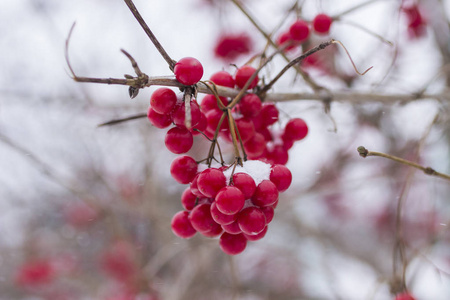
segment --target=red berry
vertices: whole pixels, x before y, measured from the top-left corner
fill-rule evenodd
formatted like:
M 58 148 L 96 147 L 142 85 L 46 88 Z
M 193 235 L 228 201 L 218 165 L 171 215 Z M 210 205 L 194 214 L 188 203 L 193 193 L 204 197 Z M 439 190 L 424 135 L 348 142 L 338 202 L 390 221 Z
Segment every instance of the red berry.
M 169 114 L 174 108 L 177 102 L 177 97 L 174 91 L 168 88 L 160 88 L 156 90 L 155 90 L 151 96 L 150 100 L 150 104 L 151 106 L 155 111 L 156 112 L 160 114 Z
M 173 233 L 179 237 L 184 238 L 189 238 L 195 235 L 196 231 L 192 225 L 189 219 L 189 213 L 186 211 L 180 211 L 174 215 L 171 222 L 171 226 Z
M 288 43 L 292 43 L 292 45 L 288 46 L 285 50 L 285 51 L 289 51 L 295 48 L 294 41 L 293 41 L 289 31 L 283 33 L 278 37 L 277 41 L 277 45 L 281 47 L 285 46 Z
M 306 123 L 303 119 L 297 118 L 293 118 L 295 119 L 292 119 L 286 124 L 282 139 L 298 141 L 306 137 L 308 133 L 308 127 Z
M 208 168 L 200 173 L 197 184 L 199 191 L 207 197 L 213 198 L 218 194 L 219 190 L 226 186 L 226 178 L 222 171 L 218 169 L 214 168 Z
M 244 33 L 239 34 L 225 34 L 221 36 L 216 45 L 215 50 L 215 55 L 219 58 L 227 60 L 232 60 L 236 59 L 239 55 L 247 54 L 251 51 L 252 43 L 250 37 Z
M 225 186 L 218 192 L 215 198 L 215 203 L 219 211 L 224 214 L 229 215 L 233 215 L 239 212 L 243 208 L 245 203 L 245 199 L 243 194 L 240 189 L 234 186 Z
M 197 201 L 197 196 L 193 194 L 190 188 L 186 188 L 181 197 L 181 203 L 183 206 L 187 211 L 191 211 L 195 206 Z
M 181 103 L 175 107 L 172 113 L 172 118 L 175 125 L 184 126 L 186 126 L 185 122 L 186 114 L 186 110 L 185 103 L 183 102 Z M 193 127 L 197 125 L 200 121 L 201 117 L 201 113 L 200 108 L 197 102 L 198 101 L 193 100 L 190 102 L 191 118 L 191 127 Z
M 248 94 L 244 96 L 243 96 L 241 100 L 240 99 L 239 108 L 241 113 L 244 117 L 251 118 L 259 114 L 261 110 L 262 106 L 262 104 L 261 100 L 257 95 L 253 94 Z
M 203 233 L 208 233 L 217 230 L 217 227 L 220 227 L 220 231 L 222 230 L 219 224 L 214 221 L 211 215 L 210 208 L 211 204 L 204 203 L 198 205 L 191 211 L 189 215 L 189 219 L 193 228 L 195 228 L 198 232 Z
M 179 60 L 176 64 L 174 68 L 174 73 L 177 80 L 181 83 L 185 85 L 191 85 L 195 84 L 200 81 L 203 75 L 203 68 L 201 64 L 197 59 L 190 57 L 186 57 Z
M 237 221 L 234 221 L 233 223 L 226 225 L 222 225 L 223 230 L 228 233 L 233 234 L 238 234 L 242 232 L 242 231 L 239 226 Z
M 318 14 L 314 19 L 312 23 L 313 27 L 315 32 L 319 34 L 328 34 L 329 32 L 330 27 L 333 21 L 331 17 L 325 14 Z
M 192 134 L 193 135 L 199 135 L 200 133 L 205 131 L 207 126 L 207 122 L 206 115 L 202 112 L 201 111 L 200 120 L 194 127 L 190 130 Z
M 252 198 L 252 203 L 258 206 L 269 206 L 274 204 L 278 198 L 278 190 L 275 184 L 269 180 L 263 180 L 256 188 L 255 192 Z
M 54 276 L 54 270 L 52 266 L 48 260 L 36 260 L 38 261 L 28 262 L 19 268 L 17 275 L 16 273 L 15 281 L 18 285 L 25 286 L 35 286 L 49 283 L 53 280 Z
M 275 105 L 272 103 L 264 103 L 262 106 L 261 112 L 260 114 L 262 119 L 262 123 L 263 127 L 266 127 L 273 124 L 278 121 L 279 112 Z
M 266 218 L 266 223 L 268 224 L 273 220 L 274 214 L 274 207 L 272 206 L 265 206 L 260 208 L 263 212 Z
M 210 80 L 216 84 L 216 85 L 223 86 L 231 88 L 234 88 L 235 84 L 235 82 L 232 76 L 232 75 L 225 71 L 221 71 L 214 73 L 210 78 Z
M 215 222 L 221 225 L 227 225 L 233 223 L 237 218 L 237 214 L 229 215 L 224 214 L 217 209 L 217 203 L 215 202 L 214 201 L 211 205 L 210 210 L 211 208 L 211 215 Z
M 235 82 L 238 87 L 242 89 L 247 82 L 250 78 L 256 71 L 256 69 L 248 65 L 245 65 L 240 68 L 237 71 L 235 75 Z M 256 76 L 247 89 L 253 89 L 258 84 L 259 78 L 260 77 Z
M 286 166 L 278 164 L 276 164 L 272 166 L 270 176 L 270 181 L 272 181 L 276 186 L 279 192 L 282 192 L 288 189 L 292 181 L 292 175 L 290 171 Z
M 136 255 L 133 245 L 126 241 L 122 240 L 116 242 L 111 246 L 109 248 L 102 258 L 102 266 L 105 271 L 112 277 L 118 280 L 123 282 L 131 279 L 136 272 L 137 268 L 134 259 Z
M 254 136 L 255 134 L 255 130 L 253 122 L 249 119 L 245 118 L 241 118 L 236 120 L 235 120 L 238 131 L 242 141 L 244 143 Z M 237 132 L 236 134 L 236 138 L 238 138 Z
M 249 241 L 256 241 L 261 239 L 266 235 L 268 228 L 268 226 L 265 226 L 263 230 L 259 233 L 254 235 L 249 235 L 244 233 L 245 238 Z
M 221 250 L 225 253 L 229 255 L 235 255 L 240 253 L 244 251 L 246 247 L 247 243 L 247 239 L 245 237 L 242 233 L 234 235 L 226 232 L 221 235 L 219 243 L 220 245 Z
M 262 210 L 256 207 L 248 207 L 239 212 L 237 220 L 239 226 L 243 233 L 250 235 L 257 234 L 264 230 L 264 228 L 266 225 L 266 218 Z
M 206 113 L 212 109 L 219 110 L 218 103 L 217 105 L 217 100 L 214 95 L 210 95 L 208 94 L 203 97 L 201 104 L 201 109 Z M 228 99 L 225 97 L 219 97 L 219 98 L 224 105 L 225 107 L 228 103 Z
M 169 130 L 166 135 L 165 140 L 165 144 L 169 151 L 176 154 L 180 154 L 185 153 L 190 150 L 193 144 L 193 137 L 191 132 L 184 127 L 178 126 Z
M 235 173 L 232 178 L 233 182 L 233 185 L 239 189 L 242 193 L 244 197 L 244 199 L 248 199 L 251 198 L 254 193 L 256 189 L 256 185 L 255 182 L 251 176 L 246 173 Z
M 284 147 L 283 145 L 275 145 L 272 149 L 268 151 L 266 156 L 268 161 L 272 164 L 278 164 L 285 165 L 288 161 L 289 157 L 288 152 Z
M 206 113 L 207 125 L 207 130 L 212 131 L 210 132 L 215 132 L 221 118 L 224 113 L 222 111 L 213 109 L 214 110 L 211 110 Z M 228 122 L 226 118 L 222 121 L 221 128 L 221 130 L 226 130 L 228 127 Z
M 193 194 L 198 197 L 204 198 L 206 196 L 199 191 L 198 186 L 198 178 L 199 174 L 198 173 L 190 183 L 190 189 L 192 193 Z
M 261 133 L 257 132 L 253 135 L 253 137 L 248 140 L 244 143 L 244 147 L 247 154 L 248 155 L 254 156 L 258 156 L 262 154 L 266 148 L 266 141 L 264 137 Z
M 170 172 L 173 178 L 178 182 L 182 184 L 187 184 L 191 182 L 194 178 L 197 173 L 197 163 L 192 157 L 188 156 L 180 156 L 175 158 L 172 163 L 170 167 Z
M 307 22 L 300 20 L 298 20 L 292 24 L 289 30 L 292 39 L 299 42 L 305 41 L 308 37 L 309 35 L 309 26 Z
M 148 111 L 147 116 L 152 125 L 158 128 L 162 129 L 167 127 L 172 124 L 172 119 L 170 114 L 160 114 L 155 111 L 152 107 L 149 107 Z

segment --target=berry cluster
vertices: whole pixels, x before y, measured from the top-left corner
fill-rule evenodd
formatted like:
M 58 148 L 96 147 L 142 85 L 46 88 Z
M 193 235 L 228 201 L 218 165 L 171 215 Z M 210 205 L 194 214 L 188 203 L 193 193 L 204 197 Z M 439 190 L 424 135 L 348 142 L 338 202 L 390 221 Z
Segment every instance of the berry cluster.
M 181 204 L 185 209 L 175 214 L 172 220 L 172 230 L 178 237 L 189 238 L 198 232 L 207 237 L 220 237 L 220 247 L 226 254 L 233 255 L 243 252 L 248 241 L 255 241 L 264 237 L 267 231 L 268 224 L 272 221 L 279 194 L 288 188 L 292 180 L 291 172 L 284 166 L 288 160 L 288 151 L 296 141 L 303 139 L 308 134 L 308 128 L 305 122 L 298 118 L 289 120 L 283 129 L 277 124 L 279 112 L 274 103 L 262 103 L 261 98 L 249 91 L 257 86 L 259 78 L 249 81 L 257 70 L 247 64 L 236 70 L 234 77 L 226 71 L 215 72 L 209 80 L 216 85 L 230 88 L 249 89 L 248 93 L 235 103 L 230 99 L 216 95 L 205 95 L 200 106 L 195 99 L 177 96 L 173 90 L 166 88 L 158 88 L 151 96 L 148 117 L 151 123 L 158 128 L 166 128 L 173 124 L 166 134 L 165 145 L 172 153 L 181 154 L 188 152 L 193 146 L 193 135 L 201 133 L 213 143 L 208 155 L 201 165 L 190 156 L 185 155 L 175 158 L 170 167 L 171 176 L 180 184 L 190 184 L 181 197 Z M 174 72 L 178 81 L 185 85 L 193 85 L 201 79 L 203 68 L 195 58 L 184 58 L 175 65 Z M 214 167 L 214 147 L 218 140 L 225 143 L 232 143 L 237 150 L 235 162 L 227 165 L 223 160 Z M 239 144 L 245 159 L 240 159 Z M 190 108 L 190 113 L 186 114 L 186 108 Z
M 204 170 L 197 172 L 195 161 L 186 155 L 174 160 L 171 166 L 172 176 L 181 183 L 189 181 L 182 169 L 190 162 L 190 186 L 182 193 L 181 202 L 185 210 L 176 213 L 172 220 L 172 230 L 178 236 L 184 238 L 190 238 L 198 232 L 207 237 L 215 237 L 220 236 L 220 246 L 222 251 L 230 255 L 240 254 L 246 247 L 248 241 L 255 241 L 263 238 L 274 215 L 274 210 L 277 206 L 279 193 L 284 191 L 291 185 L 292 175 L 288 168 L 282 165 L 270 165 L 261 161 L 251 160 L 244 162 L 242 167 L 232 165 L 215 168 L 201 166 L 197 167 Z
M 329 16 L 325 14 L 317 14 L 311 23 L 311 24 L 303 20 L 298 19 L 290 26 L 288 30 L 280 34 L 278 38 L 277 42 L 279 46 L 287 46 L 286 50 L 288 51 L 294 49 L 296 44 L 298 45 L 304 42 L 309 38 L 310 34 L 310 29 L 311 25 L 315 33 L 319 35 L 328 35 L 333 19 Z M 289 46 L 286 45 L 289 44 Z

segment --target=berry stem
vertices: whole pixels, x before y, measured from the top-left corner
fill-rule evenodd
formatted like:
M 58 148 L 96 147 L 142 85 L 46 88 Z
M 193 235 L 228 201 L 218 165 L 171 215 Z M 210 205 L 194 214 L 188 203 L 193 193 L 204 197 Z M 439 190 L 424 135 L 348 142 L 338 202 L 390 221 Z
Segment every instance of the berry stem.
M 132 0 L 124 0 L 124 1 L 136 19 L 143 29 L 154 45 L 168 64 L 171 71 L 173 72 L 176 62 L 175 60 L 171 59 L 171 58 L 159 42 L 144 20 L 134 4 Z
M 228 108 L 226 112 L 228 116 L 228 120 L 230 129 L 230 132 L 232 139 L 235 155 L 236 162 L 240 165 L 242 166 L 242 158 L 240 157 L 240 153 L 237 142 L 236 132 L 237 130 L 237 126 L 235 126 L 235 122 L 233 117 L 232 116 L 231 112 L 231 108 Z
M 208 167 L 211 167 L 212 161 L 214 158 L 214 153 L 216 144 L 218 145 L 218 141 L 217 142 L 219 131 L 224 120 L 226 115 L 226 111 L 225 110 L 221 117 L 216 128 L 213 139 L 212 138 L 212 143 L 209 150 L 208 157 L 207 161 Z M 219 154 L 221 159 L 221 163 L 223 166 L 224 162 L 221 151 L 220 152 L 220 147 L 218 146 L 219 152 Z

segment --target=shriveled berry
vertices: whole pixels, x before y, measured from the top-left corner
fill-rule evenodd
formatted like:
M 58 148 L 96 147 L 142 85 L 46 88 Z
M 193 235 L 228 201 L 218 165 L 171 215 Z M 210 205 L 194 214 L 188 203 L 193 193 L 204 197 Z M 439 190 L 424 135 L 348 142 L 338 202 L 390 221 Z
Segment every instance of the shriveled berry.
M 173 233 L 179 237 L 184 238 L 189 238 L 195 235 L 196 231 L 192 225 L 189 219 L 189 213 L 186 211 L 180 211 L 174 215 L 171 222 L 171 226 Z
M 236 255 L 244 251 L 246 247 L 247 243 L 247 239 L 245 237 L 242 233 L 234 235 L 226 232 L 221 235 L 219 243 L 221 250 L 225 253 L 229 255 Z
M 185 85 L 191 85 L 195 84 L 200 81 L 203 75 L 203 68 L 201 64 L 197 59 L 190 57 L 186 57 L 181 59 L 175 64 L 174 71 L 175 76 L 177 80 L 181 83 Z

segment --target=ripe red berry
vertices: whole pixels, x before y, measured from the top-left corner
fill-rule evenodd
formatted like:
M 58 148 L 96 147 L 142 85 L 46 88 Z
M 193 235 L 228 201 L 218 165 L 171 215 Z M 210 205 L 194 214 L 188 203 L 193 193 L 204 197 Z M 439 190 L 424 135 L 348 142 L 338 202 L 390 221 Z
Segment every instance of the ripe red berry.
M 258 156 L 262 154 L 266 148 L 266 141 L 264 137 L 261 133 L 257 132 L 256 132 L 253 137 L 248 140 L 244 143 L 244 147 L 247 154 L 253 156 Z
M 274 214 L 274 207 L 272 206 L 265 206 L 260 208 L 263 212 L 266 218 L 266 223 L 268 224 L 273 220 Z
M 233 215 L 239 212 L 243 208 L 245 203 L 245 199 L 243 194 L 240 189 L 234 186 L 225 186 L 218 192 L 215 198 L 215 203 L 219 211 L 224 214 L 229 215 Z
M 209 233 L 213 231 L 216 231 L 217 227 L 220 227 L 220 232 L 222 229 L 219 224 L 214 221 L 211 215 L 210 208 L 211 204 L 205 203 L 197 205 L 189 214 L 189 219 L 193 228 L 195 228 L 198 232 L 203 233 Z
M 235 120 L 238 131 L 243 143 L 247 141 L 255 135 L 255 130 L 253 122 L 249 119 L 245 118 L 242 118 Z M 238 139 L 238 136 L 236 132 L 236 136 Z
M 247 243 L 247 239 L 245 237 L 242 233 L 234 235 L 226 232 L 221 235 L 219 243 L 221 250 L 225 253 L 229 255 L 236 255 L 244 251 L 246 247 Z
M 137 270 L 137 267 L 134 260 L 135 256 L 135 251 L 133 245 L 127 241 L 123 240 L 120 240 L 115 242 L 112 246 L 109 246 L 107 251 L 104 254 L 102 258 L 102 269 L 112 277 L 120 281 L 124 282 L 129 280 L 133 277 Z
M 288 189 L 292 181 L 292 174 L 288 168 L 286 166 L 278 164 L 276 164 L 272 166 L 270 176 L 270 181 L 272 181 L 276 186 L 279 192 L 282 192 Z
M 196 231 L 192 225 L 189 219 L 189 213 L 186 211 L 180 211 L 174 215 L 171 222 L 171 226 L 173 233 L 179 237 L 184 238 L 189 238 L 195 235 Z
M 213 198 L 218 194 L 219 190 L 226 186 L 226 178 L 222 171 L 218 169 L 214 168 L 209 168 L 201 172 L 197 180 L 197 184 L 199 191 L 207 197 Z
M 286 124 L 284 132 L 282 138 L 287 140 L 292 140 L 297 141 L 302 139 L 306 137 L 308 133 L 308 127 L 306 123 L 303 119 L 297 118 L 293 118 L 295 119 L 292 119 Z
M 254 117 L 260 113 L 262 107 L 262 103 L 260 98 L 257 95 L 253 94 L 248 94 L 244 96 L 243 96 L 239 104 L 239 109 L 241 113 L 244 117 L 250 118 Z
M 277 45 L 280 47 L 281 47 L 285 46 L 287 43 L 291 43 L 292 45 L 286 47 L 285 51 L 289 51 L 295 48 L 295 46 L 294 41 L 293 41 L 289 31 L 286 32 L 284 32 L 278 37 L 277 41 Z
M 50 283 L 53 279 L 55 274 L 54 270 L 52 266 L 48 260 L 37 260 L 32 262 L 28 262 L 19 268 L 17 275 L 16 273 L 15 281 L 18 285 L 25 286 L 31 286 L 33 287 L 39 285 Z
M 151 106 L 155 111 L 156 112 L 160 114 L 169 114 L 174 108 L 177 102 L 177 97 L 174 91 L 168 88 L 159 88 L 153 92 L 150 99 L 150 104 Z
M 201 134 L 199 133 L 205 131 L 207 126 L 207 122 L 206 115 L 202 112 L 201 111 L 200 120 L 196 125 L 192 126 L 194 127 L 190 130 L 193 136 Z
M 185 190 L 182 194 L 181 199 L 181 203 L 183 206 L 187 211 L 191 211 L 195 206 L 197 201 L 197 196 L 192 193 L 191 188 L 187 187 Z
M 237 71 L 235 75 L 235 82 L 238 87 L 242 89 L 247 82 L 254 73 L 255 73 L 256 69 L 248 65 L 245 65 L 240 68 Z M 253 89 L 258 84 L 259 78 L 260 77 L 256 76 L 249 86 L 248 89 Z
M 254 193 L 256 189 L 256 185 L 254 180 L 249 174 L 245 173 L 235 173 L 232 178 L 233 184 L 236 187 L 241 191 L 244 197 L 244 199 L 250 199 Z
M 263 180 L 256 188 L 255 192 L 252 198 L 252 203 L 258 206 L 269 206 L 274 204 L 278 198 L 278 190 L 275 184 L 269 180 Z
M 309 36 L 309 24 L 302 20 L 298 20 L 292 24 L 289 30 L 292 39 L 298 42 L 301 42 L 306 40 Z
M 211 215 L 215 222 L 221 225 L 227 225 L 233 223 L 237 218 L 237 214 L 230 215 L 224 214 L 218 210 L 216 201 L 211 204 L 210 211 L 211 209 Z
M 152 107 L 149 107 L 148 111 L 147 116 L 152 125 L 158 128 L 162 129 L 167 127 L 172 124 L 172 119 L 170 114 L 160 114 L 155 111 Z
M 180 156 L 175 158 L 171 164 L 170 168 L 170 172 L 173 178 L 178 182 L 182 184 L 187 184 L 191 182 L 194 178 L 197 173 L 197 163 L 192 157 L 188 156 Z
M 197 59 L 190 57 L 186 57 L 181 59 L 175 64 L 174 71 L 175 76 L 177 80 L 181 83 L 185 85 L 191 85 L 195 84 L 200 81 L 203 75 L 203 68 L 201 64 Z
M 244 33 L 239 34 L 223 34 L 219 39 L 216 44 L 215 51 L 215 55 L 219 58 L 229 61 L 236 59 L 239 55 L 247 54 L 251 51 L 252 47 L 252 43 L 250 37 Z
M 233 234 L 237 234 L 242 233 L 242 231 L 239 226 L 237 220 L 227 225 L 222 225 L 223 230 L 228 233 Z
M 270 164 L 278 164 L 285 165 L 288 161 L 289 157 L 287 149 L 282 145 L 274 145 L 272 149 L 268 150 L 266 156 L 267 159 Z
M 275 105 L 272 103 L 265 103 L 262 105 L 261 114 L 260 112 L 263 127 L 266 127 L 271 125 L 278 121 L 279 112 Z
M 175 125 L 184 126 L 186 126 L 185 122 L 186 114 L 186 110 L 185 103 L 183 102 L 176 106 L 172 112 L 172 119 Z M 200 121 L 201 117 L 201 113 L 200 108 L 196 100 L 191 100 L 190 102 L 191 118 L 191 127 L 193 127 L 197 125 Z
M 183 126 L 176 126 L 168 131 L 165 138 L 165 144 L 169 151 L 176 154 L 180 154 L 188 152 L 191 148 L 193 144 L 193 138 L 192 133 Z
M 225 71 L 221 71 L 214 73 L 210 78 L 210 80 L 216 84 L 216 85 L 223 86 L 231 88 L 234 88 L 235 84 L 235 82 L 231 74 Z
M 249 241 L 256 241 L 261 239 L 266 235 L 268 228 L 268 226 L 265 226 L 263 230 L 259 233 L 254 235 L 249 235 L 244 233 L 245 238 Z
M 408 292 L 404 292 L 402 293 L 397 295 L 395 299 L 396 300 L 415 300 L 415 298 Z
M 331 17 L 325 14 L 318 14 L 313 20 L 312 24 L 313 26 L 314 31 L 319 34 L 328 34 L 330 29 L 330 27 L 333 21 Z
M 239 212 L 237 220 L 239 226 L 243 233 L 250 235 L 254 235 L 259 233 L 264 230 L 264 228 L 266 225 L 266 218 L 262 210 L 257 207 L 251 207 L 246 208 Z
M 205 112 L 206 113 L 212 109 L 219 110 L 217 100 L 214 95 L 210 95 L 208 94 L 203 97 L 201 104 L 201 110 Z M 228 99 L 225 97 L 219 97 L 219 98 L 224 105 L 225 107 L 228 103 Z

